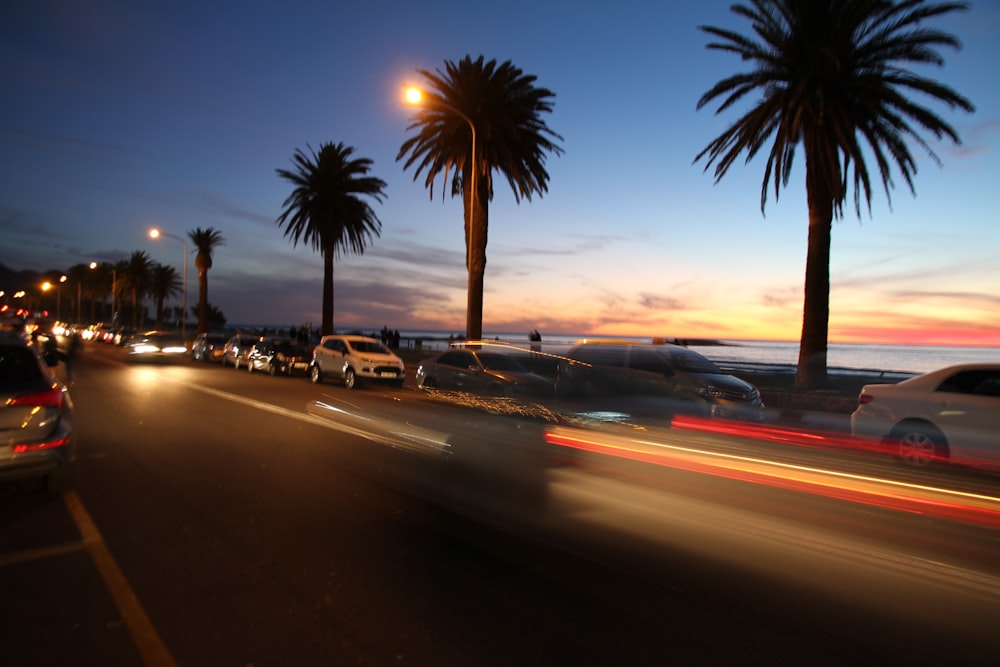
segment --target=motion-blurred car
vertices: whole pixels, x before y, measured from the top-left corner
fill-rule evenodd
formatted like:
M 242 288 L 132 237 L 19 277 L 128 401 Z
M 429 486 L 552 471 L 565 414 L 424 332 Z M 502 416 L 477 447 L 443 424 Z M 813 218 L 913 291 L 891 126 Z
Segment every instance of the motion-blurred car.
M 874 438 L 887 445 L 896 456 L 911 465 L 925 465 L 932 462 L 948 462 L 982 468 L 1000 469 L 1000 363 L 994 364 L 967 364 L 947 367 L 894 384 L 873 384 L 864 386 L 860 393 L 858 406 L 851 416 L 851 429 L 855 436 Z
M 729 418 L 758 419 L 763 405 L 759 391 L 754 385 L 726 373 L 704 356 L 684 347 L 670 344 L 645 344 L 614 340 L 581 340 L 568 351 L 557 372 L 556 393 L 558 397 L 617 396 L 639 395 L 667 399 L 671 411 Z
M 402 386 L 405 379 L 405 366 L 402 360 L 378 340 L 360 335 L 328 335 L 323 337 L 315 348 L 309 370 L 310 377 L 313 383 L 322 383 L 327 377 L 341 380 L 348 389 L 358 388 L 362 382 L 376 382 Z
M 66 387 L 55 378 L 49 366 L 57 363 L 57 357 L 53 356 L 44 361 L 24 337 L 14 332 L 0 332 L 0 481 L 12 481 L 29 479 L 44 479 L 48 490 L 57 493 L 72 488 L 76 478 L 76 445 L 72 425 L 73 405 Z
M 164 331 L 150 331 L 131 335 L 124 344 L 129 361 L 156 362 L 164 362 L 178 360 L 185 357 L 188 353 L 186 342 L 182 336 L 178 334 Z
M 485 349 L 452 348 L 421 362 L 417 371 L 417 385 L 422 388 L 462 391 L 497 396 L 510 396 L 552 398 L 554 390 L 552 381 L 530 371 L 523 363 L 509 353 Z
M 200 333 L 196 337 L 192 345 L 192 356 L 193 360 L 198 361 L 221 363 L 224 353 L 224 349 L 227 339 L 224 334 L 212 333 Z
M 246 363 L 249 353 L 255 343 L 260 340 L 260 336 L 247 334 L 238 334 L 233 336 L 226 342 L 221 362 L 223 366 L 231 365 L 237 370 Z
M 262 371 L 273 376 L 279 374 L 289 375 L 297 371 L 304 373 L 308 370 L 312 354 L 306 347 L 290 339 L 275 338 L 262 340 L 254 344 L 249 353 L 246 364 L 249 372 Z

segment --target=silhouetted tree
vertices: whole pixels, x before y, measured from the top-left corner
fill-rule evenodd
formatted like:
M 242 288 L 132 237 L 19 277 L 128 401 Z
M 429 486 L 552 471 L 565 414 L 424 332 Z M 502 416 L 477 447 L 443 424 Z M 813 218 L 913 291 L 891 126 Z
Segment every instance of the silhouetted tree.
M 198 270 L 199 288 L 199 301 L 197 307 L 198 333 L 209 332 L 207 305 L 208 287 L 208 270 L 212 268 L 214 248 L 224 244 L 224 238 L 219 231 L 210 227 L 205 229 L 197 228 L 188 232 L 189 237 L 195 247 L 196 256 L 195 263 Z

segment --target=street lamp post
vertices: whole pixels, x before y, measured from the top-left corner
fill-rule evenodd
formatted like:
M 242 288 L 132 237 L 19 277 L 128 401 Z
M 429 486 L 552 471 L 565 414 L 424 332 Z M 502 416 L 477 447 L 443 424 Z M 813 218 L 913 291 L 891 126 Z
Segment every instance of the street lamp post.
M 169 237 L 181 242 L 184 249 L 183 274 L 182 317 L 181 319 L 182 337 L 186 339 L 187 300 L 187 281 L 188 249 L 187 242 L 182 237 L 164 232 L 156 228 L 152 228 L 149 233 L 150 238 L 156 239 L 162 236 Z
M 78 325 L 82 323 L 81 309 L 82 291 L 82 282 L 79 276 L 77 276 L 77 316 L 76 321 Z M 92 270 L 97 269 L 98 263 L 94 261 L 89 263 L 88 268 Z M 93 307 L 91 310 L 91 317 L 93 317 Z M 93 298 L 91 302 L 93 305 Z
M 467 234 L 467 314 L 466 335 L 468 341 L 472 338 L 473 322 L 473 285 L 474 281 L 472 255 L 478 193 L 476 186 L 477 170 L 476 156 L 476 130 L 475 125 L 469 116 L 457 108 L 437 97 L 433 104 L 443 107 L 453 112 L 464 120 L 471 129 L 471 170 L 470 185 L 471 189 L 469 222 Z M 423 105 L 423 91 L 413 85 L 405 89 L 405 100 L 412 105 Z M 481 337 L 481 333 L 476 338 Z

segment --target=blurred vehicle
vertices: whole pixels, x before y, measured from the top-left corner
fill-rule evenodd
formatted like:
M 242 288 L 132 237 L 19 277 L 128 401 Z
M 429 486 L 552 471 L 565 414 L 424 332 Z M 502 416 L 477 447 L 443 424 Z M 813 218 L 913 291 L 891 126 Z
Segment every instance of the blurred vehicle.
M 948 462 L 977 467 L 1000 469 L 1000 363 L 994 364 L 966 364 L 947 367 L 893 384 L 873 384 L 864 386 L 860 393 L 858 406 L 851 416 L 851 430 L 855 436 L 875 438 L 891 448 L 891 452 L 910 465 L 925 465 L 932 462 Z
M 223 358 L 227 339 L 224 334 L 214 333 L 199 333 L 193 341 L 191 353 L 193 360 L 197 361 L 214 362 L 221 363 Z
M 273 338 L 259 341 L 253 345 L 249 353 L 246 364 L 249 372 L 260 371 L 266 372 L 273 376 L 279 374 L 290 375 L 295 371 L 308 372 L 312 354 L 306 347 L 291 339 L 285 338 Z
M 732 418 L 759 418 L 763 406 L 759 391 L 754 385 L 724 372 L 708 359 L 694 351 L 672 344 L 645 344 L 614 340 L 581 340 L 566 353 L 567 359 L 560 362 L 557 373 L 556 394 L 560 397 L 613 396 L 641 395 L 664 398 L 670 400 L 670 409 L 682 412 Z
M 327 378 L 334 378 L 342 381 L 348 389 L 358 388 L 363 381 L 382 382 L 402 387 L 405 379 L 405 369 L 404 362 L 379 341 L 373 338 L 357 335 L 328 335 L 322 337 L 319 344 L 315 347 L 309 369 L 310 379 L 315 383 L 321 383 Z
M 238 334 L 233 336 L 226 342 L 221 362 L 223 366 L 231 365 L 238 370 L 241 366 L 245 364 L 250 351 L 254 344 L 260 340 L 260 336 L 248 334 Z
M 131 335 L 123 345 L 130 361 L 147 361 L 152 362 L 177 360 L 186 356 L 188 352 L 186 342 L 179 334 L 163 331 L 149 331 Z
M 468 348 L 452 348 L 421 362 L 417 371 L 417 383 L 419 387 L 463 391 L 499 396 L 522 396 L 542 398 L 552 398 L 554 391 L 553 384 L 550 380 L 532 372 L 516 358 L 507 352 Z
M 39 478 L 44 479 L 48 490 L 52 492 L 61 492 L 73 487 L 76 477 L 76 445 L 72 425 L 73 405 L 66 387 L 56 379 L 49 367 L 58 363 L 57 355 L 49 355 L 44 359 L 18 332 L 0 332 L 0 482 Z

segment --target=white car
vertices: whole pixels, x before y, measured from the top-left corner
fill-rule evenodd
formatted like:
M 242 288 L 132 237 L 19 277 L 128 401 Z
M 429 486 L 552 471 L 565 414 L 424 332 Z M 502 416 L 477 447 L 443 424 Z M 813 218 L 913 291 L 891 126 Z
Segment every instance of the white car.
M 405 366 L 402 360 L 378 340 L 360 335 L 326 335 L 315 348 L 309 370 L 309 375 L 313 383 L 320 383 L 329 377 L 341 380 L 348 389 L 358 388 L 362 382 L 380 382 L 402 387 L 405 377 Z
M 859 396 L 859 404 L 851 417 L 851 429 L 855 436 L 874 438 L 891 447 L 894 453 L 905 462 L 914 465 L 925 465 L 934 461 L 949 462 L 981 468 L 1000 469 L 1000 363 L 956 365 L 931 372 L 894 384 L 876 384 L 864 386 Z

